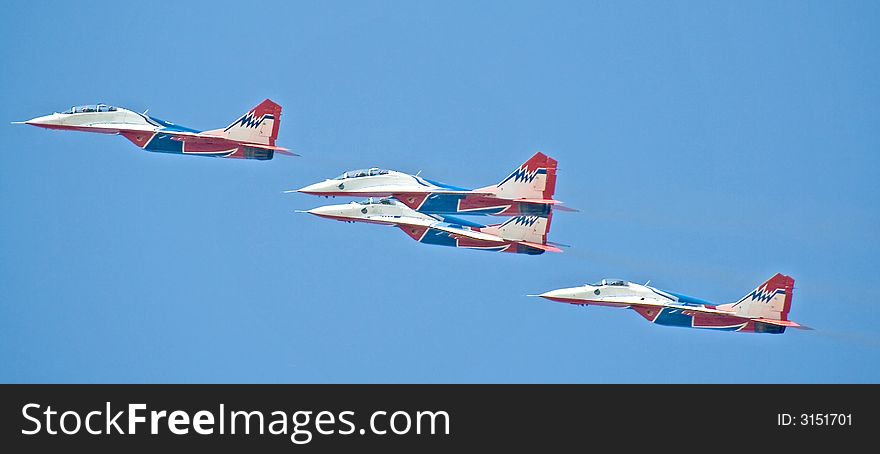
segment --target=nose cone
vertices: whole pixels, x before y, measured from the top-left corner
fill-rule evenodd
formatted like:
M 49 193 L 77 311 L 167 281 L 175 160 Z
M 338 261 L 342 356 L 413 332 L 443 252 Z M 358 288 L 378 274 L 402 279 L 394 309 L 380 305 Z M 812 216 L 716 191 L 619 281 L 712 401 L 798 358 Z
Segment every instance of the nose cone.
M 341 182 L 333 182 L 336 180 L 327 180 L 322 182 L 312 184 L 304 187 L 297 190 L 296 192 L 314 195 L 322 195 L 330 193 L 339 193 L 344 187 Z M 343 186 L 343 188 L 337 187 L 341 185 Z
M 350 203 L 346 205 L 332 205 L 317 207 L 305 212 L 317 216 L 330 219 L 347 220 L 356 217 Z
M 38 117 L 33 119 L 25 121 L 24 124 L 41 127 L 48 127 L 60 125 L 62 124 L 60 115 L 56 114 L 52 114 L 44 116 Z
M 553 301 L 571 303 L 575 303 L 587 299 L 586 296 L 590 290 L 583 287 L 576 287 L 574 288 L 566 288 L 553 290 L 537 295 L 538 296 Z

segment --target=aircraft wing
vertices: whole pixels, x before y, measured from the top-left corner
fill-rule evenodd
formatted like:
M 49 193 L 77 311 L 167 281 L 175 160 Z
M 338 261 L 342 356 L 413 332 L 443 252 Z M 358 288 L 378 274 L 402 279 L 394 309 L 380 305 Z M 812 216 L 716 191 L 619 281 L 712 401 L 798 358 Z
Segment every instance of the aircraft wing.
M 633 306 L 677 309 L 686 312 L 701 313 L 725 316 L 734 316 L 742 318 L 748 318 L 736 315 L 735 312 L 725 311 L 699 306 L 692 306 L 677 304 L 671 304 L 667 301 L 659 300 L 653 300 L 647 299 L 634 302 L 628 297 L 622 297 L 621 302 Z
M 641 301 L 637 303 L 631 303 L 630 306 L 655 307 L 662 307 L 681 310 L 684 313 L 699 313 L 723 316 L 729 316 L 779 326 L 795 328 L 807 330 L 812 330 L 812 328 L 805 326 L 789 320 L 778 320 L 759 317 L 752 317 L 746 316 L 730 311 L 726 311 L 698 306 L 675 305 L 665 304 L 661 302 L 655 303 L 650 303 L 645 301 Z
M 463 237 L 478 240 L 503 243 L 506 241 L 498 236 L 472 230 L 450 226 L 439 223 L 438 224 L 432 225 L 431 228 L 443 231 L 448 233 L 454 237 Z
M 183 131 L 170 131 L 167 133 L 174 136 L 179 140 L 187 143 L 200 144 L 213 144 L 219 142 L 233 142 L 248 147 L 277 151 L 283 154 L 297 156 L 293 153 L 290 153 L 287 148 L 264 144 L 260 144 L 231 140 L 224 136 L 201 133 L 195 133 Z
M 684 312 L 696 312 L 724 316 L 731 316 L 763 323 L 771 324 L 779 326 L 807 329 L 812 329 L 788 320 L 778 320 L 759 317 L 752 317 L 736 313 L 731 311 L 727 311 L 697 306 L 671 305 L 668 304 L 664 306 L 676 309 L 680 309 Z
M 526 241 L 507 240 L 495 235 L 443 222 L 413 217 L 391 216 L 376 215 L 365 218 L 369 222 L 399 226 L 408 226 L 425 227 L 445 232 L 454 238 L 465 238 L 482 241 L 502 244 L 507 243 L 516 243 L 551 252 L 562 252 L 562 250 L 552 245 L 535 243 Z
M 412 217 L 390 216 L 377 215 L 367 217 L 371 222 L 403 226 L 411 226 L 426 227 L 445 232 L 454 237 L 461 237 L 484 241 L 503 243 L 506 241 L 495 235 L 455 226 L 442 222 Z
M 561 201 L 550 199 L 539 199 L 521 198 L 509 199 L 501 197 L 496 197 L 496 193 L 478 190 L 459 190 L 437 189 L 426 188 L 422 191 L 414 191 L 410 190 L 404 191 L 395 191 L 393 187 L 381 188 L 383 187 L 374 187 L 369 189 L 372 192 L 387 192 L 395 198 L 402 201 L 408 198 L 413 198 L 420 201 L 422 197 L 432 194 L 463 195 L 468 196 L 483 196 L 491 198 L 496 198 L 499 202 L 499 206 L 515 202 L 521 203 L 551 205 L 562 211 L 579 211 L 577 210 L 563 206 Z

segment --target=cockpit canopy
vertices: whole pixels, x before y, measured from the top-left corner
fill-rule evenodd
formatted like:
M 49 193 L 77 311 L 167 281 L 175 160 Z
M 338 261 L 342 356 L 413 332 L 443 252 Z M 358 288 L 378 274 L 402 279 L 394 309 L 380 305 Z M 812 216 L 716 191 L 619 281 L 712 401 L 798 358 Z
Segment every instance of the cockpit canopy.
M 61 113 L 68 114 L 80 113 L 101 112 L 110 112 L 117 111 L 117 107 L 103 104 L 99 104 L 95 105 L 88 105 L 78 106 L 72 107 L 66 111 Z
M 383 175 L 390 173 L 388 170 L 376 168 L 370 168 L 368 169 L 362 169 L 354 170 L 346 172 L 335 178 L 337 180 L 341 180 L 351 178 L 370 176 Z
M 590 285 L 595 286 L 628 286 L 628 282 L 624 280 L 618 279 L 610 279 L 606 278 L 597 283 Z
M 355 202 L 362 205 L 371 205 L 375 204 L 388 205 L 395 205 L 394 201 L 390 198 L 373 199 L 372 197 L 363 201 Z

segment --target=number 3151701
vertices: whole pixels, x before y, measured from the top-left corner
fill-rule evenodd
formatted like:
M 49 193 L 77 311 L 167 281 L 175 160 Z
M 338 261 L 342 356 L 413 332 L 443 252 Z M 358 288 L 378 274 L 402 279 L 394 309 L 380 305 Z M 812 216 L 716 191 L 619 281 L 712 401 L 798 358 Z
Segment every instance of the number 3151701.
M 777 424 L 780 426 L 852 426 L 852 414 L 834 413 L 803 413 L 799 414 L 779 413 L 777 416 Z

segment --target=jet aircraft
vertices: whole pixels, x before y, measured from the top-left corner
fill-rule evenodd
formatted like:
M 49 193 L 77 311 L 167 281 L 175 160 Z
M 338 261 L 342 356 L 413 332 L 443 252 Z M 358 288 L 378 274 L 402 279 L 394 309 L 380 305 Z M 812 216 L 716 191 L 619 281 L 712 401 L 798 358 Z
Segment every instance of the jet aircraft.
M 458 214 L 515 216 L 524 215 L 548 216 L 553 206 L 561 203 L 553 198 L 556 183 L 557 161 L 539 152 L 517 168 L 498 184 L 473 190 L 449 185 L 421 177 L 392 170 L 374 168 L 348 171 L 335 178 L 316 183 L 291 192 L 297 192 L 328 197 L 342 196 L 365 197 L 393 197 L 410 208 L 426 214 Z
M 364 201 L 318 207 L 304 212 L 321 217 L 347 222 L 361 222 L 396 226 L 412 238 L 422 243 L 462 248 L 536 255 L 546 251 L 563 252 L 559 249 L 546 241 L 552 216 L 515 216 L 500 224 L 485 225 L 449 216 L 431 215 L 419 212 L 393 198 L 385 198 L 377 200 L 371 198 Z
M 78 131 L 121 135 L 145 151 L 190 155 L 246 159 L 271 160 L 275 152 L 292 155 L 286 148 L 275 146 L 280 124 L 281 106 L 267 99 L 224 128 L 206 131 L 202 131 L 182 126 L 141 113 L 118 107 L 102 104 L 73 107 L 64 112 L 38 117 L 21 123 L 48 129 Z
M 737 302 L 717 305 L 703 300 L 618 279 L 604 279 L 598 283 L 577 287 L 554 290 L 538 295 L 534 295 L 553 301 L 583 306 L 593 305 L 632 309 L 649 321 L 661 325 L 745 332 L 781 334 L 788 327 L 804 329 L 810 329 L 787 319 L 793 298 L 794 279 L 786 275 L 776 274 Z

